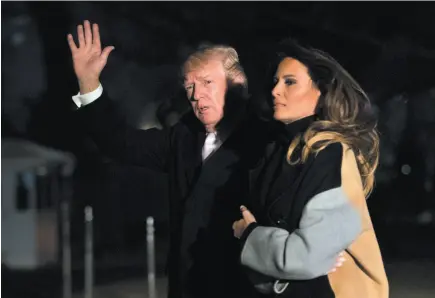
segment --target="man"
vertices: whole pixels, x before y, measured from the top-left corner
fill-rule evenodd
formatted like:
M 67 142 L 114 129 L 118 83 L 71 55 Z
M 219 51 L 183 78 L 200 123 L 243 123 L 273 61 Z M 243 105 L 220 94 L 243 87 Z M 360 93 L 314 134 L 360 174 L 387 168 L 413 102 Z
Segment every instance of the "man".
M 184 87 L 192 108 L 178 123 L 169 129 L 159 130 L 155 129 L 141 130 L 128 127 L 116 116 L 110 100 L 100 84 L 99 77 L 114 46 L 101 48 L 98 25 L 85 22 L 77 28 L 79 46 L 77 47 L 70 33 L 67 37 L 72 54 L 74 70 L 79 82 L 80 93 L 72 98 L 79 108 L 76 115 L 83 130 L 89 133 L 101 151 L 122 162 L 142 166 L 152 170 L 167 173 L 169 178 L 170 220 L 170 246 L 168 259 L 169 297 L 199 297 L 203 298 L 224 297 L 256 297 L 240 268 L 238 239 L 233 237 L 232 223 L 240 218 L 239 207 L 248 196 L 248 168 L 261 152 L 261 130 L 265 127 L 247 113 L 247 80 L 239 61 L 237 53 L 233 48 L 224 46 L 210 46 L 200 48 L 187 59 L 183 66 Z

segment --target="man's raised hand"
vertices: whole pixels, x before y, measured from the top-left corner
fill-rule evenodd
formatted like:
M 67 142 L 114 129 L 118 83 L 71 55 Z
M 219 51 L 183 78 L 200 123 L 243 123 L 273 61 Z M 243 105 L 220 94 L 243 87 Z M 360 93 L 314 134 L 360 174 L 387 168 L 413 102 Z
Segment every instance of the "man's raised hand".
M 112 46 L 107 46 L 102 51 L 98 24 L 94 23 L 91 30 L 91 25 L 89 21 L 85 20 L 83 25 L 77 25 L 78 47 L 74 41 L 72 34 L 67 34 L 68 42 L 72 55 L 74 71 L 79 82 L 80 92 L 82 94 L 90 92 L 96 89 L 99 85 L 99 79 L 101 72 L 106 65 L 109 54 L 115 48 Z

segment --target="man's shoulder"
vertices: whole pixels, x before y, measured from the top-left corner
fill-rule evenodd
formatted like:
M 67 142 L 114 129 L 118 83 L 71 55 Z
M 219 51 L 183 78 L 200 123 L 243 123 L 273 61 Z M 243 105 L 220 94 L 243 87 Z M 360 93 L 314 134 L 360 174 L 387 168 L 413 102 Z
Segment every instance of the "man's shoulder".
M 199 132 L 205 132 L 204 126 L 201 123 L 196 117 L 193 111 L 188 111 L 180 117 L 179 121 L 172 126 L 170 130 L 172 135 L 194 134 L 196 134 Z

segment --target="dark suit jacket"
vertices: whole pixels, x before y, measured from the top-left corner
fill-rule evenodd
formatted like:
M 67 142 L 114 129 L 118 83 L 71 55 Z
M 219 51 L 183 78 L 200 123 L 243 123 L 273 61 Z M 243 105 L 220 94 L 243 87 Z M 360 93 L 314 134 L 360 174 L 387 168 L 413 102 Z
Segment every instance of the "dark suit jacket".
M 240 218 L 239 207 L 248 197 L 248 170 L 262 152 L 261 145 L 267 132 L 267 127 L 247 110 L 245 100 L 230 92 L 226 100 L 224 120 L 218 126 L 219 136 L 224 139 L 221 147 L 202 163 L 201 150 L 205 140 L 205 129 L 192 112 L 187 114 L 173 127 L 163 130 L 154 129 L 143 130 L 127 127 L 124 120 L 117 116 L 112 103 L 105 93 L 96 101 L 77 111 L 77 119 L 84 131 L 88 133 L 103 153 L 123 163 L 132 164 L 168 174 L 169 187 L 170 248 L 168 257 L 169 297 L 220 297 L 224 296 L 235 297 L 252 296 L 247 292 L 239 266 L 239 244 L 233 236 L 232 223 Z

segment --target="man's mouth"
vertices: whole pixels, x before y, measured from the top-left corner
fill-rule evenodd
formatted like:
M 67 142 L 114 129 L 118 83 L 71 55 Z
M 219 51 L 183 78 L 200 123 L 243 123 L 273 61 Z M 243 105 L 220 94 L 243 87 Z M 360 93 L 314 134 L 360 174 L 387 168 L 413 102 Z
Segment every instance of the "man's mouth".
M 198 112 L 201 114 L 205 112 L 210 108 L 208 107 L 203 107 L 201 108 L 200 109 L 199 107 Z

